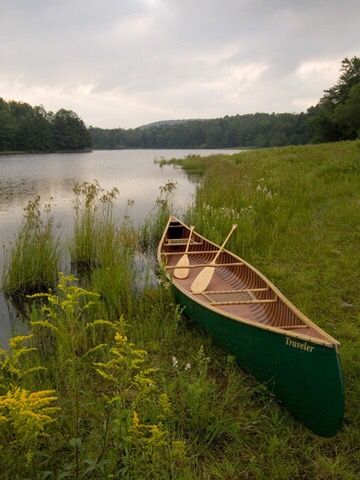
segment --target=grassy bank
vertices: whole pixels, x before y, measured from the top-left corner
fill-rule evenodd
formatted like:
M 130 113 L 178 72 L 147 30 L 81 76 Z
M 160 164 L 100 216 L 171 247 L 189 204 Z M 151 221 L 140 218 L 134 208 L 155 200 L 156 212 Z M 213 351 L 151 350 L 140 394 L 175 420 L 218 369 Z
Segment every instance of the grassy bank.
M 229 156 L 217 156 L 206 159 L 193 155 L 183 161 L 173 160 L 174 165 L 180 165 L 188 172 L 204 172 L 203 181 L 197 192 L 195 204 L 186 219 L 189 224 L 194 224 L 201 233 L 220 244 L 235 221 L 239 226 L 228 247 L 260 269 L 296 305 L 324 329 L 340 340 L 342 367 L 345 375 L 346 411 L 343 430 L 325 445 L 312 437 L 303 442 L 300 438 L 288 465 L 297 464 L 295 478 L 356 478 L 360 452 L 356 444 L 359 440 L 360 374 L 359 346 L 360 342 L 360 302 L 358 292 L 360 261 L 359 252 L 360 226 L 359 194 L 360 190 L 360 142 L 342 142 L 344 143 L 252 151 Z M 315 467 L 312 476 L 301 467 L 300 460 Z M 278 433 L 286 444 L 289 438 L 285 430 L 281 429 Z M 302 456 L 310 448 L 312 458 Z
M 360 474 L 360 399 L 359 266 L 360 213 L 359 204 L 360 178 L 360 143 L 351 143 L 254 151 L 204 160 L 196 156 L 188 157 L 182 166 L 189 171 L 202 172 L 204 176 L 193 207 L 185 220 L 194 224 L 199 232 L 220 244 L 235 221 L 239 226 L 228 247 L 259 268 L 308 316 L 342 342 L 341 359 L 345 377 L 346 415 L 343 427 L 336 437 L 327 439 L 318 438 L 293 419 L 264 388 L 240 370 L 229 357 L 183 318 L 174 302 L 166 278 L 155 281 L 145 266 L 139 273 L 137 248 L 153 248 L 170 204 L 172 185 L 163 187 L 154 217 L 137 233 L 129 223 L 115 225 L 111 210 L 111 198 L 86 202 L 87 194 L 96 193 L 88 183 L 79 192 L 84 200 L 77 204 L 75 230 L 71 248 L 73 263 L 87 268 L 79 283 L 72 277 L 60 275 L 57 289 L 34 301 L 29 315 L 30 336 L 13 338 L 9 351 L 0 351 L 0 470 L 4 479 L 102 479 L 106 478 L 149 479 L 358 479 Z

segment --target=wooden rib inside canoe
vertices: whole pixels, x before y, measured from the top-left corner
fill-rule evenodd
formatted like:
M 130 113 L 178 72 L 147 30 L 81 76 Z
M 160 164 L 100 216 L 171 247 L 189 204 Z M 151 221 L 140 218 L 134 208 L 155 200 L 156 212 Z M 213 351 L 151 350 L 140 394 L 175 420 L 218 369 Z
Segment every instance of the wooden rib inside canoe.
M 317 434 L 324 436 L 333 436 L 341 424 L 344 408 L 344 394 L 342 377 L 338 355 L 339 342 L 304 315 L 259 271 L 243 259 L 210 241 L 193 230 L 189 244 L 190 228 L 174 217 L 170 217 L 158 249 L 158 258 L 172 282 L 176 299 L 186 315 L 194 319 L 202 329 L 206 330 L 235 357 L 241 366 L 269 387 L 284 403 L 293 414 Z M 207 269 L 210 264 L 214 267 L 210 282 L 203 291 L 192 291 L 193 282 L 199 276 L 199 269 Z M 189 264 L 184 267 L 189 271 L 186 278 L 176 278 L 173 273 L 176 268 L 180 271 L 179 261 L 186 252 Z

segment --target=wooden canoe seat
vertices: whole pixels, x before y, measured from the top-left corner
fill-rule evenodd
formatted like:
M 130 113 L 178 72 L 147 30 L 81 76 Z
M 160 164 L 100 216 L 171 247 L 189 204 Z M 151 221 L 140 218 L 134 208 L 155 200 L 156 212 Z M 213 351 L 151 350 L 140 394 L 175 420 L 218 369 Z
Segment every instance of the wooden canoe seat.
M 176 238 L 170 239 L 170 238 L 165 241 L 164 246 L 186 246 L 188 242 L 188 238 Z M 199 242 L 192 239 L 190 239 L 190 245 L 202 245 L 202 242 Z
M 270 290 L 266 287 L 264 288 L 236 289 L 237 290 L 220 290 L 206 291 L 199 294 L 205 299 L 213 306 L 226 305 L 256 304 L 267 303 L 273 303 L 277 302 L 277 297 L 272 298 L 268 299 L 261 299 L 257 298 L 254 294 L 256 292 L 264 292 Z

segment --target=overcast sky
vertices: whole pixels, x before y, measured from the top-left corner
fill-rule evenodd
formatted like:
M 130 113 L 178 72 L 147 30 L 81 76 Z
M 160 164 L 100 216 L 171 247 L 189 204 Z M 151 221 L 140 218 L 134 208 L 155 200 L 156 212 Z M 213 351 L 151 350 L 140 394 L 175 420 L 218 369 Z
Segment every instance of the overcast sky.
M 318 101 L 324 89 L 334 84 L 339 74 L 340 61 L 347 56 L 360 55 L 360 0 L 354 0 L 76 0 L 0 0 L 0 96 L 7 100 L 14 99 L 42 105 L 47 109 L 55 111 L 62 107 L 76 111 L 88 125 L 126 128 L 164 119 L 211 118 L 227 115 L 261 112 L 300 112 Z

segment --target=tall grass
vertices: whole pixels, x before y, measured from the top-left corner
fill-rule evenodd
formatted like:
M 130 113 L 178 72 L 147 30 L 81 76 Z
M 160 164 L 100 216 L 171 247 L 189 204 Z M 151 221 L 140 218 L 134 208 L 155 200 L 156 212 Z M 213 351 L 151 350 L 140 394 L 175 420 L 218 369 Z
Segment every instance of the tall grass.
M 177 183 L 169 180 L 159 187 L 160 194 L 156 200 L 155 206 L 143 223 L 140 229 L 139 239 L 141 248 L 150 255 L 155 256 L 157 247 L 170 214 L 174 214 L 173 207 L 173 197 L 177 184 Z
M 59 239 L 55 236 L 54 227 L 54 220 L 51 214 L 51 202 L 42 206 L 40 196 L 38 196 L 33 200 L 29 201 L 24 210 L 25 212 L 24 219 L 13 242 L 6 251 L 5 262 L 2 274 L 2 288 L 5 293 L 9 295 L 25 294 L 34 292 L 47 290 L 56 284 L 58 268 L 61 254 Z
M 74 189 L 75 196 L 74 211 L 75 209 L 74 236 L 70 244 L 70 249 L 73 267 L 82 275 L 82 281 L 100 295 L 103 301 L 101 314 L 108 318 L 117 318 L 123 313 L 129 310 L 131 304 L 128 293 L 132 291 L 133 273 L 133 255 L 138 243 L 138 235 L 129 218 L 125 218 L 120 225 L 116 224 L 113 213 L 113 203 L 119 193 L 116 188 L 106 192 L 96 181 L 92 183 L 86 182 L 76 185 Z
M 74 224 L 74 236 L 70 246 L 71 259 L 76 268 L 82 270 L 88 270 L 105 260 L 104 255 L 111 255 L 116 245 L 116 235 L 113 217 L 113 201 L 117 196 L 119 192 L 115 187 L 110 191 L 106 191 L 101 187 L 97 181 L 92 182 L 85 182 L 75 185 L 73 190 L 75 195 L 74 209 L 75 213 Z
M 268 439 L 260 437 L 258 453 L 254 462 L 254 475 L 258 478 L 338 478 L 355 478 L 359 475 L 357 442 L 359 438 L 360 359 L 358 353 L 360 343 L 359 326 L 359 299 L 357 288 L 359 282 L 360 258 L 358 253 L 360 216 L 359 203 L 360 179 L 360 143 L 356 141 L 322 145 L 261 150 L 211 158 L 207 162 L 202 184 L 198 189 L 195 204 L 185 219 L 195 225 L 199 232 L 220 244 L 234 221 L 240 225 L 227 247 L 255 265 L 282 290 L 291 301 L 328 332 L 340 340 L 342 366 L 345 377 L 346 409 L 343 428 L 336 437 L 325 444 L 297 429 L 290 434 L 289 422 L 278 414 L 269 431 Z M 293 452 L 284 465 L 277 455 L 268 457 L 278 441 Z M 193 165 L 185 163 L 184 168 L 194 170 L 199 159 L 193 158 Z M 295 435 L 299 446 L 294 445 L 290 435 Z M 275 435 L 275 444 L 271 448 L 271 435 Z M 266 466 L 261 458 L 272 458 Z M 273 408 L 268 414 L 275 415 Z M 270 450 L 266 453 L 266 444 Z

